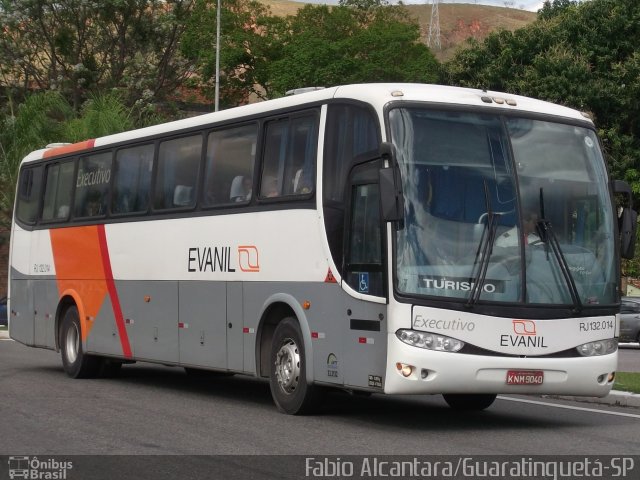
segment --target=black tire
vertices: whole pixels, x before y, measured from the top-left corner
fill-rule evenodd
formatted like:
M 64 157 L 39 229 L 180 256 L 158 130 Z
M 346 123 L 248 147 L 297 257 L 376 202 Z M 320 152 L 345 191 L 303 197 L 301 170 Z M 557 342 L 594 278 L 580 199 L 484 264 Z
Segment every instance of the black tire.
M 72 378 L 92 378 L 98 376 L 102 365 L 102 360 L 98 357 L 89 355 L 84 353 L 81 338 L 81 329 L 78 311 L 75 306 L 71 306 L 64 312 L 60 334 L 60 342 L 63 367 L 68 376 Z
M 477 411 L 486 409 L 493 404 L 497 396 L 496 394 L 443 394 L 444 399 L 450 407 L 457 410 L 470 411 Z
M 273 334 L 270 358 L 270 388 L 273 399 L 279 411 L 287 414 L 298 415 L 310 413 L 319 405 L 321 390 L 316 386 L 308 384 L 306 378 L 306 359 L 303 339 L 298 322 L 295 318 L 287 317 L 278 324 Z

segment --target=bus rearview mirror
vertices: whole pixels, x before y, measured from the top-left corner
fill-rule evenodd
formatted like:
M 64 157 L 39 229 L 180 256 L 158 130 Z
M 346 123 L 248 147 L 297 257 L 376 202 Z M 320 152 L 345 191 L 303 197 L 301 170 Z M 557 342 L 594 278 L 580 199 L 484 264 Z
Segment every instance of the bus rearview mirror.
M 635 253 L 635 249 L 637 225 L 637 212 L 632 209 L 633 199 L 632 191 L 630 187 L 626 182 L 619 180 L 612 181 L 613 193 L 624 197 L 625 202 L 619 215 L 618 220 L 620 239 L 620 257 L 628 259 L 632 259 Z
M 637 222 L 637 213 L 635 210 L 628 208 L 624 208 L 620 220 L 620 254 L 622 258 L 630 259 L 634 258 L 636 238 Z
M 381 208 L 381 214 L 384 221 L 388 222 L 399 221 L 403 219 L 404 209 L 404 203 L 402 191 L 401 179 L 395 146 L 389 142 L 382 142 L 379 147 L 379 154 L 385 167 L 379 170 L 379 184 Z
M 401 190 L 397 184 L 397 179 L 393 167 L 379 169 L 379 184 L 381 207 L 381 214 L 384 221 L 388 222 L 401 220 L 403 217 L 403 204 Z

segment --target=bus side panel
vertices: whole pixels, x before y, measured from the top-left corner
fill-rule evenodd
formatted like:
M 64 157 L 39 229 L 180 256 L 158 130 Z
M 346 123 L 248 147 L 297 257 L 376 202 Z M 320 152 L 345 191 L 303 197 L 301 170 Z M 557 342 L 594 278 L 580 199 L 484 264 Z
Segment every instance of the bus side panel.
M 106 295 L 100 308 L 87 338 L 87 352 L 119 357 L 124 356 L 122 344 L 111 301 L 108 295 Z
M 17 341 L 30 346 L 34 346 L 34 319 L 33 294 L 32 281 L 25 278 L 15 279 L 19 274 L 12 269 L 11 293 L 9 321 L 10 337 Z
M 54 349 L 56 346 L 55 337 L 56 312 L 59 298 L 57 284 L 55 278 L 46 278 L 39 277 L 31 282 L 34 299 L 34 345 Z
M 368 302 L 351 297 L 344 293 L 345 299 L 345 311 L 350 309 L 351 315 L 344 321 L 345 327 L 344 337 L 345 343 L 345 363 L 348 368 L 345 371 L 345 386 L 368 388 L 382 390 L 386 371 L 387 337 L 388 324 L 385 304 Z
M 14 223 L 12 229 L 11 238 L 10 279 L 10 295 L 8 307 L 8 316 L 10 335 L 16 341 L 29 345 L 34 345 L 34 316 L 33 293 L 30 275 L 33 269 L 31 262 L 31 233 L 22 229 Z
M 227 327 L 227 309 L 226 305 L 227 295 L 225 282 L 184 281 L 179 283 L 179 317 L 176 321 L 175 328 L 179 329 L 179 360 L 182 365 L 200 366 L 221 369 L 227 369 L 226 341 Z
M 256 372 L 256 364 L 255 351 L 257 338 L 258 326 L 260 319 L 260 313 L 266 299 L 270 296 L 270 292 L 276 291 L 278 288 L 272 288 L 266 289 L 265 286 L 271 285 L 260 282 L 243 282 L 243 322 L 242 326 L 243 336 L 243 369 L 245 373 L 253 374 L 259 376 L 259 372 Z
M 150 360 L 177 364 L 179 360 L 178 307 L 178 281 L 115 281 L 122 312 L 122 316 L 133 356 L 136 360 Z
M 227 368 L 233 371 L 243 371 L 244 365 L 244 345 L 243 347 L 244 338 L 243 329 L 244 325 L 243 290 L 243 282 L 227 282 L 227 318 L 228 328 L 226 336 Z
M 35 230 L 30 233 L 30 275 L 32 279 L 34 324 L 34 342 L 37 346 L 55 349 L 56 345 L 55 333 L 56 315 L 59 299 L 59 293 L 56 279 L 49 232 L 45 230 Z
M 342 386 L 345 382 L 345 374 L 347 366 L 345 355 L 345 335 L 348 325 L 348 320 L 342 292 L 338 284 L 334 283 L 322 283 L 320 284 L 310 284 L 312 294 L 310 299 L 311 307 L 307 312 L 309 324 L 311 328 L 314 359 L 314 379 L 318 382 Z

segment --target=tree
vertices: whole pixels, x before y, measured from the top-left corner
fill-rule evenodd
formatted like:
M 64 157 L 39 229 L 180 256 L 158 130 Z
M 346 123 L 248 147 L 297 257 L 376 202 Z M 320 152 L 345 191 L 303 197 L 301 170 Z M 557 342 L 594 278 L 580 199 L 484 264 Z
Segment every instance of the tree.
M 23 95 L 30 91 L 57 90 L 70 100 L 76 112 L 91 91 L 119 88 L 127 92 L 130 102 L 148 92 L 147 96 L 161 100 L 172 94 L 188 75 L 190 65 L 179 54 L 179 43 L 195 0 L 113 0 L 106 2 L 79 0 L 0 0 L 0 28 L 4 32 L 0 39 L 0 68 L 2 87 L 18 90 Z
M 542 20 L 547 20 L 566 11 L 570 7 L 575 6 L 578 2 L 578 0 L 545 0 L 542 8 L 538 12 L 538 18 Z
M 265 99 L 265 92 L 261 85 L 265 83 L 264 66 L 269 60 L 272 41 L 267 32 L 277 30 L 280 20 L 270 16 L 268 7 L 255 0 L 225 0 L 221 11 L 220 86 L 220 103 L 223 108 L 245 103 L 251 95 Z M 181 48 L 182 55 L 194 62 L 198 74 L 191 78 L 191 83 L 195 86 L 207 97 L 213 98 L 215 83 L 215 54 L 217 11 L 217 2 L 213 0 L 197 0 L 193 14 L 188 22 Z
M 438 64 L 434 56 L 420 40 L 420 33 L 418 24 L 409 19 L 405 9 L 388 6 L 375 1 L 344 2 L 337 7 L 307 5 L 299 10 L 297 15 L 288 17 L 280 39 L 282 46 L 278 57 L 269 62 L 268 87 L 275 95 L 282 95 L 289 89 L 306 86 L 329 86 L 350 83 L 394 81 L 399 82 L 435 82 L 438 78 Z
M 89 138 L 95 138 L 121 132 L 135 128 L 133 109 L 126 107 L 121 98 L 117 93 L 111 93 L 94 95 L 85 102 L 80 111 L 80 115 L 76 118 L 69 119 L 64 126 L 64 140 L 70 142 L 77 142 L 85 140 Z
M 437 81 L 439 69 L 436 59 L 421 41 L 418 23 L 409 18 L 405 7 L 388 5 L 385 0 L 342 0 L 339 7 L 306 5 L 294 15 L 282 18 L 272 16 L 267 8 L 252 0 L 228 0 L 223 3 L 221 51 L 221 105 L 231 106 L 246 102 L 251 95 L 261 98 L 281 96 L 288 90 L 302 86 L 328 86 L 349 83 L 375 81 Z M 197 62 L 197 74 L 193 79 L 208 96 L 212 97 L 215 67 L 214 46 L 215 0 L 199 0 L 183 42 L 183 54 Z

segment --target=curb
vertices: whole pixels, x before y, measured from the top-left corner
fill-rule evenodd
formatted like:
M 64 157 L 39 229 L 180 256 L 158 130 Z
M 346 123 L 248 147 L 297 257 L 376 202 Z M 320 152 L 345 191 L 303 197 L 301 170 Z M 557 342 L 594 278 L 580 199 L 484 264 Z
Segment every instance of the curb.
M 612 390 L 608 396 L 602 398 L 594 397 L 565 396 L 553 395 L 543 395 L 543 397 L 548 398 L 573 401 L 577 402 L 597 404 L 614 406 L 625 407 L 640 408 L 640 394 L 636 394 L 628 392 Z
M 0 339 L 9 339 L 9 331 L 7 330 L 0 330 Z

